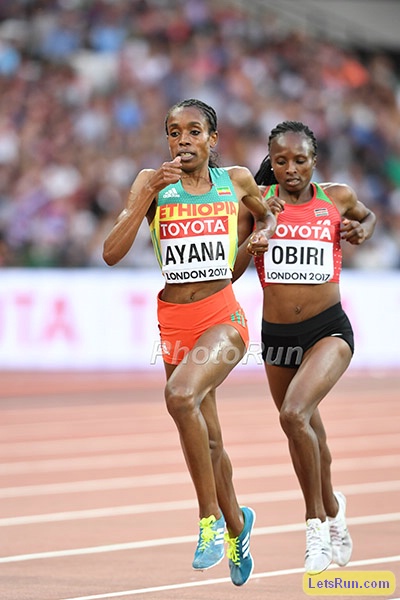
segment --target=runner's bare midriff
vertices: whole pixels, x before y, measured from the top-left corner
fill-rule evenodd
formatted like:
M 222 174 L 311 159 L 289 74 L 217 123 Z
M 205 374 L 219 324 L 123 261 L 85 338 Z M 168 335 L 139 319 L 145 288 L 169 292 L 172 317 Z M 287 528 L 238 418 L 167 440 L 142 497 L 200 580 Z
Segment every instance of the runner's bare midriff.
M 222 280 L 177 284 L 166 284 L 166 285 L 161 295 L 161 299 L 166 302 L 181 304 L 189 303 L 201 300 L 210 296 L 222 290 L 230 283 L 231 279 L 220 279 Z
M 281 284 L 276 284 L 268 286 L 264 288 L 264 298 L 263 319 L 272 323 L 293 323 L 300 322 L 313 317 L 332 306 L 340 301 L 340 292 L 338 283 L 326 283 L 321 285 Z

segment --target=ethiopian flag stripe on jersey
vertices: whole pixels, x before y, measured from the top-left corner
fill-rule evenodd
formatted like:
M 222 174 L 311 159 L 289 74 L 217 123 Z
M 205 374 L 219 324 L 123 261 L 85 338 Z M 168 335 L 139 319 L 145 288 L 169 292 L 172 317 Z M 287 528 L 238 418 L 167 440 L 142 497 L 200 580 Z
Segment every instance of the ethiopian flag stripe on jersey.
M 232 194 L 231 189 L 228 187 L 217 187 L 216 189 L 218 196 L 231 196 Z

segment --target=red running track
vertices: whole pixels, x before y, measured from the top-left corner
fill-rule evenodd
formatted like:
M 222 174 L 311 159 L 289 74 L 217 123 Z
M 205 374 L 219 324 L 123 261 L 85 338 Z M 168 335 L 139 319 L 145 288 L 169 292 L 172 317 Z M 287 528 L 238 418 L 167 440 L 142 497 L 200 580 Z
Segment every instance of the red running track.
M 221 600 L 290 600 L 307 597 L 302 590 L 304 543 L 304 506 L 263 373 L 233 373 L 219 390 L 219 407 L 225 442 L 234 467 L 235 484 L 240 501 L 253 507 L 258 514 L 251 542 L 256 569 L 247 585 L 236 589 L 230 582 L 227 561 L 204 573 L 192 571 L 191 563 L 197 539 L 197 508 L 194 491 L 183 460 L 175 428 L 163 405 L 163 380 L 161 374 L 1 373 L 0 414 L 1 465 L 0 470 L 0 600 L 98 600 L 142 598 L 146 600 L 202 600 L 209 596 Z M 346 494 L 348 502 L 348 522 L 354 542 L 353 559 L 345 569 L 355 571 L 392 571 L 400 584 L 400 375 L 393 373 L 357 373 L 349 372 L 321 406 L 333 456 L 334 486 Z M 400 598 L 400 587 L 395 592 L 380 598 Z

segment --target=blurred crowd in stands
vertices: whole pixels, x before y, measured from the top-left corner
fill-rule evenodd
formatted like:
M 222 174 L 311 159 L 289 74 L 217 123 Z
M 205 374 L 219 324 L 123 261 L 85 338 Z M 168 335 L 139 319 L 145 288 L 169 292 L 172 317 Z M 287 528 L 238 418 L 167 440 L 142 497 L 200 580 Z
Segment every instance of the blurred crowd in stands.
M 266 10 L 253 17 L 219 0 L 18 0 L 0 3 L 0 265 L 8 267 L 105 267 L 101 254 L 103 241 L 126 200 L 130 185 L 140 168 L 157 167 L 169 158 L 163 120 L 170 105 L 185 98 L 200 98 L 218 110 L 220 139 L 218 147 L 220 165 L 234 164 L 247 165 L 254 174 L 267 151 L 267 141 L 271 128 L 284 119 L 301 120 L 309 125 L 318 139 L 318 162 L 315 180 L 344 182 L 353 186 L 361 200 L 375 211 L 379 221 L 373 239 L 358 249 L 347 244 L 344 250 L 344 265 L 349 268 L 380 269 L 400 267 L 400 92 L 398 62 L 390 53 L 363 48 L 341 47 L 325 39 L 291 29 Z M 149 267 L 156 266 L 147 230 L 144 226 L 131 252 L 121 263 L 121 267 Z

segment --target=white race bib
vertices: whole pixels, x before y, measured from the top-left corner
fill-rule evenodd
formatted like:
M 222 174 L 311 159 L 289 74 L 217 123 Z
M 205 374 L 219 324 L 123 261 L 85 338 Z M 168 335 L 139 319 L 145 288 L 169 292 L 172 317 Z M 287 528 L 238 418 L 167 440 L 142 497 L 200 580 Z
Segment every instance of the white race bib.
M 269 249 L 264 255 L 264 269 L 265 281 L 268 283 L 290 283 L 319 284 L 327 282 L 332 278 L 334 271 L 332 243 L 328 242 L 324 242 L 316 240 L 299 240 L 295 239 L 287 240 L 283 239 L 279 240 L 275 239 L 271 239 L 269 243 Z

